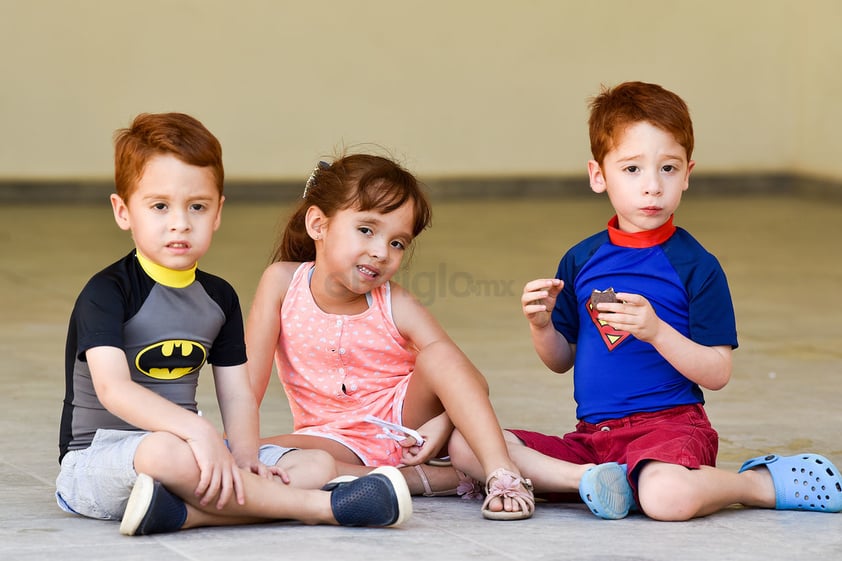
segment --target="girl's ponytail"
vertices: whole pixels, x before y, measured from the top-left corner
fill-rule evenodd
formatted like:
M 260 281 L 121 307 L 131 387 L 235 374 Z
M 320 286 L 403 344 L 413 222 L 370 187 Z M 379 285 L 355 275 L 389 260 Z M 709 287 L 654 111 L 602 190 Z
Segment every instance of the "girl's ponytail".
M 315 243 L 306 231 L 305 218 L 309 206 L 306 201 L 302 201 L 288 222 L 284 231 L 280 242 L 276 248 L 272 258 L 273 262 L 281 261 L 302 262 L 315 260 L 316 254 Z

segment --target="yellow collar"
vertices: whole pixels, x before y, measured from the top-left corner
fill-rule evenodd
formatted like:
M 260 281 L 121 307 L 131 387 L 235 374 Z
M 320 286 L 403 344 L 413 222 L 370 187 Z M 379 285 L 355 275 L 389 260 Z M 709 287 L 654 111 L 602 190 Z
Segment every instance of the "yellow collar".
M 194 264 L 192 268 L 185 270 L 174 270 L 155 263 L 145 257 L 137 251 L 135 253 L 138 261 L 144 271 L 154 280 L 158 283 L 173 288 L 184 288 L 188 286 L 195 280 L 197 264 Z

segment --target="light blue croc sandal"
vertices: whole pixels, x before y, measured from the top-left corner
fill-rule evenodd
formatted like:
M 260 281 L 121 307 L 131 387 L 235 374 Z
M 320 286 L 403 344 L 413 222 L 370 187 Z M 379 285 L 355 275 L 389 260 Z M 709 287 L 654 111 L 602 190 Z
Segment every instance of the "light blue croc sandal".
M 838 470 L 827 458 L 816 454 L 802 454 L 784 457 L 772 454 L 751 459 L 745 462 L 740 469 L 740 473 L 763 465 L 769 470 L 775 487 L 776 499 L 776 510 L 797 510 L 827 512 L 833 513 L 842 511 L 842 479 Z
M 582 477 L 579 487 L 579 495 L 593 514 L 601 518 L 614 520 L 626 517 L 631 509 L 635 504 L 633 492 L 629 483 L 625 466 L 613 462 L 596 465 L 588 469 Z

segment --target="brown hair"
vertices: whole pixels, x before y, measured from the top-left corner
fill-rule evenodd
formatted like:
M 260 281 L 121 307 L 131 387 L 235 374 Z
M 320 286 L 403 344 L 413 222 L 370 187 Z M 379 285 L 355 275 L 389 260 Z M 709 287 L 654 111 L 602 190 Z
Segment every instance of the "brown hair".
M 308 182 L 303 198 L 289 220 L 273 253 L 272 261 L 312 261 L 316 258 L 315 244 L 306 231 L 305 219 L 308 208 L 316 205 L 329 219 L 338 211 L 352 208 L 362 211 L 376 210 L 382 213 L 388 213 L 398 209 L 410 200 L 413 205 L 413 237 L 419 235 L 431 223 L 431 207 L 417 179 L 408 171 L 390 159 L 376 155 L 354 154 L 341 157 L 330 164 L 321 161 Z
M 155 114 L 143 113 L 136 117 L 129 128 L 119 129 L 115 134 L 115 182 L 117 194 L 126 202 L 134 191 L 147 163 L 156 155 L 170 154 L 187 164 L 202 167 L 209 167 L 215 179 L 220 196 L 223 192 L 224 172 L 220 142 L 199 120 L 182 113 L 165 113 Z
M 625 82 L 613 88 L 603 87 L 601 93 L 591 100 L 589 124 L 591 151 L 594 158 L 601 166 L 605 156 L 612 148 L 618 136 L 626 127 L 635 123 L 645 121 L 672 134 L 678 143 L 685 148 L 688 162 L 691 158 L 694 144 L 693 126 L 687 105 L 679 96 L 658 85 L 641 82 Z

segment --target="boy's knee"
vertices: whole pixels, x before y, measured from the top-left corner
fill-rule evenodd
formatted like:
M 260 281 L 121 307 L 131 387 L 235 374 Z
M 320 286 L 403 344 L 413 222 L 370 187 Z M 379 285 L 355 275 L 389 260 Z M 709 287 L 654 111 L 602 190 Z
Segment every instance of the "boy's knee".
M 689 476 L 690 470 L 681 466 L 652 462 L 642 468 L 638 480 L 638 498 L 641 509 L 648 517 L 662 521 L 684 521 L 695 517 L 700 507 L 699 492 L 692 484 L 692 480 Z
M 167 432 L 154 432 L 145 436 L 140 443 L 135 453 L 134 462 L 135 472 L 144 473 L 156 479 L 160 479 L 162 474 L 180 474 L 186 478 L 198 470 L 195 458 L 188 444 L 175 434 Z

